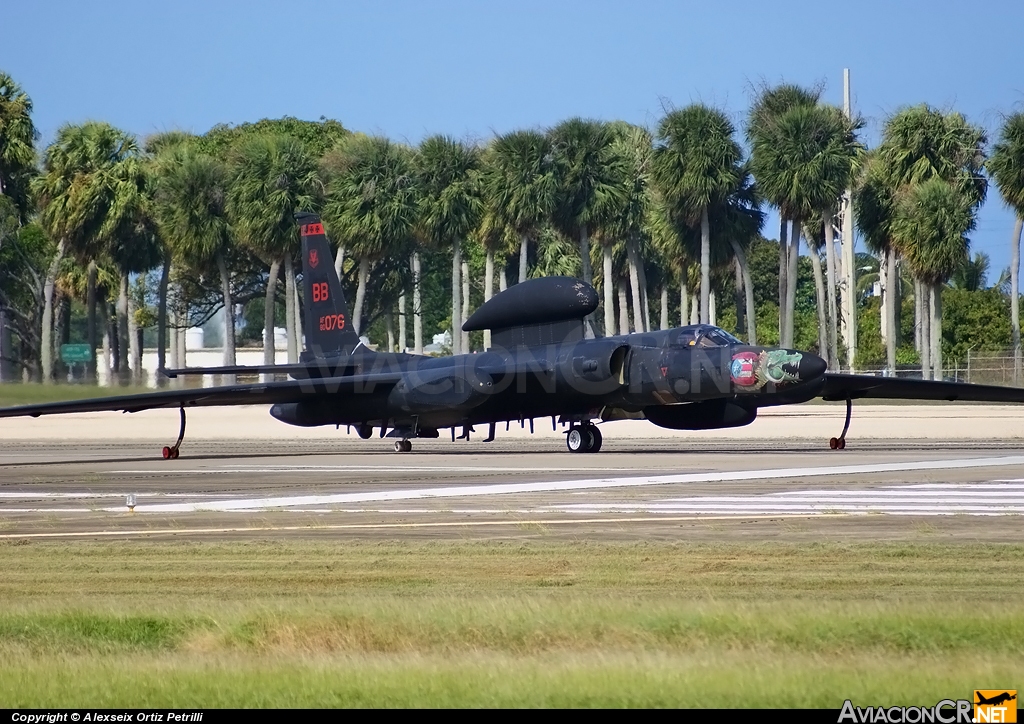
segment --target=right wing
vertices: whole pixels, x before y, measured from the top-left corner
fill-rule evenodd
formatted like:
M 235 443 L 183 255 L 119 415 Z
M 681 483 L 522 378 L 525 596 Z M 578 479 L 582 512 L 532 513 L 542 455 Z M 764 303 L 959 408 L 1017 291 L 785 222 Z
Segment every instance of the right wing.
M 853 400 L 865 398 L 950 401 L 967 401 L 1001 403 L 1024 403 L 1024 388 L 1009 387 L 929 380 L 832 373 L 826 373 L 823 389 L 819 396 L 825 400 L 832 401 Z

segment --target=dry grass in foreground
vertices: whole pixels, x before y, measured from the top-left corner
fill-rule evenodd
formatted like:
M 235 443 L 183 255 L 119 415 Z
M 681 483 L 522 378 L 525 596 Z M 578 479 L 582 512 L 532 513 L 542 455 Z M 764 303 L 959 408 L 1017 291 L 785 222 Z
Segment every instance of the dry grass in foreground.
M 1024 646 L 1024 608 L 1018 592 L 1024 569 L 1024 546 L 905 544 L 890 545 L 455 543 L 383 544 L 341 542 L 192 543 L 99 543 L 0 545 L 4 574 L 0 579 L 0 706 L 747 706 L 837 707 L 849 696 L 867 703 L 921 704 L 967 695 L 973 687 L 1015 687 Z

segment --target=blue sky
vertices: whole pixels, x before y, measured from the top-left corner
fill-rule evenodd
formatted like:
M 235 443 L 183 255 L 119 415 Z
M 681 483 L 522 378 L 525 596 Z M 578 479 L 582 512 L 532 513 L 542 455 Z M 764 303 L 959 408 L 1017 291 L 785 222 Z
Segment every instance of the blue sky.
M 201 133 L 216 123 L 239 123 L 267 117 L 335 118 L 351 129 L 414 143 L 437 131 L 480 140 L 517 128 L 549 126 L 574 115 L 655 125 L 666 107 L 699 101 L 723 107 L 741 129 L 753 88 L 763 82 L 823 83 L 825 100 L 842 103 L 842 68 L 851 68 L 854 108 L 866 118 L 865 141 L 876 144 L 885 118 L 900 107 L 923 102 L 962 112 L 995 140 L 1003 114 L 1024 108 L 1024 3 L 1019 0 L 858 0 L 854 2 L 732 2 L 557 0 L 314 2 L 128 2 L 109 0 L 101 3 L 37 0 L 4 7 L 0 63 L 33 97 L 36 123 L 47 142 L 62 123 L 101 119 L 141 135 L 175 128 Z M 1008 262 L 1013 218 L 992 187 L 971 246 L 992 256 L 991 282 Z M 777 221 L 764 232 L 776 236 Z

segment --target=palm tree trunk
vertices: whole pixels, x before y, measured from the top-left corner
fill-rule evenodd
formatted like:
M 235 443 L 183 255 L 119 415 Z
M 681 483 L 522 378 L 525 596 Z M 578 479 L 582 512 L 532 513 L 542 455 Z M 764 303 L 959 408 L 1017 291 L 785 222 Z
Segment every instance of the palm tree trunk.
M 504 265 L 499 268 L 499 292 L 507 290 L 507 282 L 506 269 Z
M 345 247 L 344 244 L 339 244 L 335 260 L 335 270 L 339 280 L 343 279 L 343 267 L 345 251 Z
M 669 328 L 668 313 L 668 289 L 666 285 L 662 285 L 660 296 L 661 305 L 660 316 L 660 329 L 665 330 Z
M 640 276 L 638 259 L 639 255 L 636 248 L 636 239 L 631 237 L 627 243 L 627 253 L 629 269 L 629 276 L 632 300 L 634 324 L 637 332 L 648 332 L 647 317 L 642 311 Z
M 366 289 L 369 273 L 369 261 L 368 257 L 362 256 L 359 261 L 358 284 L 355 305 L 353 324 L 354 329 L 358 335 L 362 335 L 362 318 Z
M 421 261 L 418 251 L 413 251 L 412 256 L 413 286 L 413 317 L 414 339 L 414 353 L 423 355 L 422 311 L 421 304 Z
M 625 280 L 620 280 L 617 286 L 618 306 L 618 330 L 619 335 L 629 335 L 628 298 Z
M 399 324 L 398 347 L 398 351 L 404 353 L 407 348 L 407 334 L 406 295 L 403 293 L 399 298 Z
M 124 385 L 127 381 L 129 369 L 129 350 L 128 337 L 129 333 L 128 316 L 128 273 L 122 270 L 120 276 L 119 294 L 116 313 L 117 319 L 116 333 L 118 354 L 117 359 L 118 383 Z
M 61 362 L 59 351 L 62 343 L 66 343 L 66 337 L 68 331 L 70 304 L 66 295 L 59 288 L 55 293 L 54 310 L 55 308 L 53 341 L 55 377 L 58 381 L 62 379 L 66 373 Z
M 604 243 L 602 247 L 603 277 L 602 283 L 604 302 L 604 320 L 605 336 L 615 336 L 615 321 L 614 296 L 615 284 L 613 280 L 613 267 L 612 250 L 610 244 Z
M 898 322 L 897 311 L 899 307 L 899 281 L 896 263 L 896 250 L 889 248 L 886 253 L 887 258 L 886 271 L 887 278 L 886 287 L 887 304 L 885 309 L 887 333 L 886 341 L 887 363 L 892 375 L 896 375 L 896 351 L 898 343 Z
M 930 304 L 927 291 L 929 286 L 923 281 L 919 280 L 918 284 L 920 300 L 921 316 L 919 320 L 921 329 L 921 347 L 920 352 L 922 375 L 923 379 L 931 379 L 931 361 L 930 356 L 931 352 L 930 333 Z
M 699 319 L 700 299 L 698 293 L 693 293 L 690 306 L 690 313 L 689 322 L 691 325 L 699 323 Z
M 127 301 L 128 344 L 130 359 L 130 377 L 132 384 L 137 385 L 141 384 L 142 378 L 141 368 L 142 352 L 139 342 L 139 331 L 135 319 L 135 315 L 136 309 L 133 297 L 129 294 Z
M 705 325 L 710 323 L 710 240 L 708 210 L 705 206 L 701 211 L 701 293 L 700 322 Z
M 930 339 L 932 347 L 931 358 L 933 374 L 931 379 L 938 380 L 943 380 L 942 357 L 942 284 L 937 282 L 931 285 L 931 310 Z
M 528 249 L 529 237 L 526 233 L 520 235 L 519 273 L 518 283 L 526 282 L 527 276 Z
M 915 309 L 915 323 L 914 327 L 915 331 L 915 350 L 920 354 L 922 345 L 922 324 L 923 314 L 922 301 L 923 295 L 921 289 L 921 284 L 919 280 L 915 279 L 914 283 Z
M 271 262 L 268 277 L 265 295 L 264 331 L 263 348 L 263 365 L 276 365 L 275 323 L 276 301 L 276 289 L 281 264 L 280 260 L 276 259 Z M 273 374 L 268 374 L 261 377 L 263 381 L 268 382 L 273 380 Z
M 461 267 L 462 291 L 462 308 L 460 317 L 459 332 L 462 341 L 461 348 L 463 354 L 470 354 L 469 332 L 462 331 L 462 326 L 469 315 L 470 309 L 470 288 L 468 262 L 462 260 Z
M 809 255 L 814 273 L 817 307 L 819 356 L 826 361 L 827 366 L 832 367 L 835 362 L 829 353 L 828 342 L 828 332 L 826 312 L 826 295 L 821 262 L 819 255 L 813 249 L 809 249 Z
M 461 319 L 462 307 L 461 292 L 462 286 L 460 277 L 461 271 L 461 239 L 455 239 L 453 243 L 452 278 L 452 355 L 462 354 Z
M 116 338 L 111 334 L 110 313 L 106 298 L 99 299 L 99 311 L 103 321 L 103 342 L 102 340 L 104 365 L 103 366 L 106 386 L 113 386 L 113 371 L 114 367 L 112 366 L 116 343 Z M 184 362 L 180 365 L 184 368 Z
M 385 312 L 385 317 L 387 341 L 387 352 L 392 354 L 395 350 L 395 338 L 393 314 L 392 310 L 390 308 Z
M 484 299 L 485 303 L 492 298 L 493 294 L 494 262 L 494 250 L 489 248 L 486 251 L 484 288 Z M 484 350 L 490 349 L 491 344 L 491 333 L 489 329 L 484 331 Z
M 40 349 L 42 382 L 49 385 L 53 382 L 54 359 L 53 352 L 53 307 L 54 289 L 59 268 L 67 247 L 66 239 L 61 239 L 54 258 L 51 262 L 44 282 L 42 327 L 40 338 L 41 342 Z
M 734 280 L 734 302 L 736 314 L 736 327 L 737 335 L 742 335 L 745 330 L 745 307 L 743 289 L 743 281 L 742 274 L 738 258 L 734 256 L 733 262 Z
M 788 269 L 789 260 L 787 239 L 788 227 L 786 218 L 782 215 L 780 223 L 779 241 L 780 245 L 779 254 L 779 281 L 778 296 L 779 318 L 779 333 L 780 345 L 785 336 L 786 324 L 786 304 Z
M 166 387 L 166 378 L 158 371 L 166 368 L 167 331 L 167 311 L 168 289 L 171 261 L 170 252 L 165 248 L 159 288 L 158 302 L 157 339 L 157 365 L 156 384 L 158 388 Z
M 795 339 L 795 309 L 798 275 L 798 263 L 801 232 L 801 221 L 794 218 L 791 222 L 791 235 L 789 250 L 786 297 L 786 340 L 782 346 L 792 347 Z
M 1014 384 L 1020 384 L 1022 369 L 1022 359 L 1019 302 L 1019 283 L 1020 245 L 1022 230 L 1024 226 L 1024 216 L 1017 216 L 1011 244 L 1011 292 L 1010 299 L 1013 347 L 1014 351 Z
M 230 283 L 230 276 L 223 253 L 217 253 L 216 261 L 221 278 L 224 307 L 224 332 L 223 365 L 228 366 L 236 365 L 235 340 L 234 307 Z M 224 375 L 223 384 L 235 384 L 235 375 Z
M 650 331 L 653 327 L 650 316 L 648 286 L 644 260 L 638 247 L 635 250 L 640 293 L 643 326 L 645 331 Z
M 717 317 L 716 294 L 714 290 L 709 291 L 709 324 L 713 325 L 717 325 Z
M 183 308 L 181 317 L 179 321 L 178 346 L 178 354 L 180 367 L 187 367 L 187 354 L 186 335 L 188 320 L 187 303 Z M 184 379 L 178 378 L 177 383 L 179 387 L 184 387 Z M 179 285 L 179 292 L 181 291 Z
M 579 241 L 583 279 L 588 284 L 593 284 L 593 275 L 591 266 L 588 229 L 585 224 L 580 227 L 579 235 Z
M 745 302 L 748 342 L 752 345 L 756 345 L 756 311 L 754 297 L 754 290 L 748 263 L 742 248 L 734 239 L 732 243 L 734 253 L 739 264 L 743 279 L 743 283 L 745 296 Z
M 834 369 L 838 369 L 841 365 L 838 354 L 838 335 L 836 289 L 836 271 L 835 244 L 831 213 L 827 212 L 822 215 L 825 235 L 827 284 L 826 288 L 828 331 L 828 340 L 829 360 Z
M 298 286 L 297 279 L 293 285 L 293 302 L 294 324 L 296 343 L 297 355 L 300 355 L 304 348 L 304 342 L 302 318 L 302 305 L 300 301 L 300 292 Z
M 690 297 L 686 282 L 684 280 L 680 285 L 680 326 L 686 326 L 689 322 L 690 315 L 689 312 L 689 303 Z
M 97 348 L 98 344 L 97 331 L 97 286 L 98 267 L 95 260 L 91 260 L 88 266 L 87 277 L 87 340 L 91 353 L 91 358 L 86 367 L 86 373 L 87 379 L 91 384 L 95 384 L 97 379 Z
M 284 256 L 285 276 L 285 288 L 286 324 L 288 364 L 294 364 L 298 363 L 298 350 L 297 339 L 298 331 L 295 327 L 294 293 L 295 281 L 295 273 L 291 253 L 287 251 Z
M 172 307 L 168 310 L 169 344 L 169 360 L 170 368 L 175 369 L 179 369 L 178 354 L 178 344 L 177 339 L 178 335 L 177 322 L 177 318 Z M 171 386 L 177 386 L 175 382 L 171 382 Z

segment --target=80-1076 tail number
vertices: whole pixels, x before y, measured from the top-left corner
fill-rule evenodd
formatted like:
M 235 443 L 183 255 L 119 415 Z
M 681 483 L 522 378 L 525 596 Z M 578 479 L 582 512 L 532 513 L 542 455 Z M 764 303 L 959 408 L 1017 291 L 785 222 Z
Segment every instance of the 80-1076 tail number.
M 332 314 L 319 317 L 319 331 L 330 331 L 344 329 L 345 325 L 345 316 L 342 314 Z

